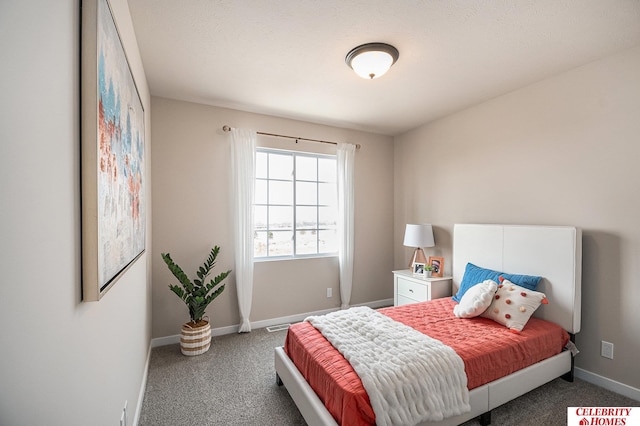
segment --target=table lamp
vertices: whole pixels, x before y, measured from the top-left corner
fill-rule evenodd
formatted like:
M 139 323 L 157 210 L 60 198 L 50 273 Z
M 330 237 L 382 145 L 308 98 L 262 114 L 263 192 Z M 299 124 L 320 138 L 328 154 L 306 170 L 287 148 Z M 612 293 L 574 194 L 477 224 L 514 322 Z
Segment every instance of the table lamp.
M 414 247 L 415 249 L 408 268 L 413 269 L 414 263 L 427 263 L 426 257 L 422 248 L 427 247 L 434 247 L 435 245 L 432 227 L 430 224 L 407 224 L 406 226 L 403 245 L 409 247 Z

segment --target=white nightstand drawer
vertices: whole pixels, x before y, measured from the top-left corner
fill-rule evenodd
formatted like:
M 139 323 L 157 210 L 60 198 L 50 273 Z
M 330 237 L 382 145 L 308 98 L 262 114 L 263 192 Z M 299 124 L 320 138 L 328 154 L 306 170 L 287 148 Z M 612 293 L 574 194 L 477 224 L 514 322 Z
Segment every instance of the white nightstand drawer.
M 451 295 L 451 283 L 452 277 L 448 276 L 440 277 L 429 277 L 429 278 L 413 275 L 411 270 L 401 270 L 397 271 L 393 271 L 394 277 L 394 305 L 398 306 L 404 304 L 422 302 Z
M 397 281 L 398 287 L 397 291 L 399 296 L 403 296 L 418 301 L 424 301 L 429 299 L 428 294 L 428 287 L 427 283 L 419 283 L 408 280 L 402 277 L 398 277 Z

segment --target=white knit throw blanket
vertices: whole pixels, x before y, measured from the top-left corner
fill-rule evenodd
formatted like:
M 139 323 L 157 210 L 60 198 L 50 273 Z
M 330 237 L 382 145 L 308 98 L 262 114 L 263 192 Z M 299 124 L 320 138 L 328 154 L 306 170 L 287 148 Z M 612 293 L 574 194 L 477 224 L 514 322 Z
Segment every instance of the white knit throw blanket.
M 463 361 L 453 349 L 432 338 L 367 307 L 356 307 L 320 316 L 313 316 L 306 319 L 347 359 L 361 379 L 375 413 L 377 425 L 414 425 L 423 421 L 436 421 L 470 411 L 469 395 Z

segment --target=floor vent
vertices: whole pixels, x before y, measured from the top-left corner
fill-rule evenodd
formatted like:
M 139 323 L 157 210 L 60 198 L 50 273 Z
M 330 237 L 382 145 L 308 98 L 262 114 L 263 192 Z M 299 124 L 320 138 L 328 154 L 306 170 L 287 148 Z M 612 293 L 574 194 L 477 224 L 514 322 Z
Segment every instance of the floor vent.
M 276 325 L 268 327 L 266 327 L 267 331 L 270 332 L 274 332 L 288 329 L 290 325 L 291 324 L 279 324 L 281 325 Z

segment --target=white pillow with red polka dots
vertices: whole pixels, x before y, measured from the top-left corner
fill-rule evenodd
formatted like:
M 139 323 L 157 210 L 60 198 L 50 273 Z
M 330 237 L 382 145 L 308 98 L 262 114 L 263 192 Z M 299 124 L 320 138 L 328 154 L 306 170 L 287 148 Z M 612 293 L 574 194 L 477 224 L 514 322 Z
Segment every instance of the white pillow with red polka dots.
M 505 279 L 499 286 L 489 307 L 480 316 L 490 318 L 498 323 L 506 326 L 512 332 L 518 334 L 525 326 L 531 316 L 541 304 L 547 304 L 548 302 L 545 294 L 527 289 L 517 285 Z
M 476 284 L 467 290 L 462 297 L 459 304 L 455 305 L 453 312 L 458 318 L 470 318 L 478 316 L 488 308 L 492 302 L 497 289 L 498 284 L 492 280 L 486 280 L 477 284 Z

